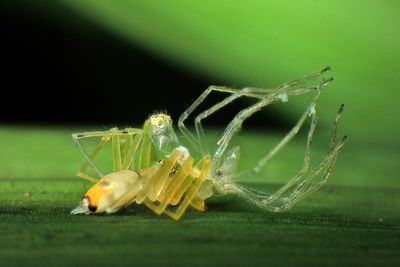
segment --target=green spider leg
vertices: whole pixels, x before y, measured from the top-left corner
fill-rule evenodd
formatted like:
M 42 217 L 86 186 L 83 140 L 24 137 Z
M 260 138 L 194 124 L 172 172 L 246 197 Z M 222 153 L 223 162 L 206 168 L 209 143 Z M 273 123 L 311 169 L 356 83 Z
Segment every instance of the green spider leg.
M 99 180 L 86 174 L 87 169 L 91 167 L 101 179 L 104 175 L 94 162 L 94 159 L 107 143 L 111 140 L 112 144 L 113 171 L 125 169 L 133 169 L 133 160 L 138 147 L 142 138 L 143 133 L 141 129 L 127 128 L 123 130 L 119 130 L 116 128 L 112 128 L 112 129 L 105 131 L 81 132 L 72 134 L 72 137 L 85 161 L 84 163 L 78 172 L 77 175 L 82 178 L 95 183 Z M 100 137 L 101 139 L 92 152 L 89 155 L 81 143 L 81 139 L 86 138 L 92 138 L 95 137 Z

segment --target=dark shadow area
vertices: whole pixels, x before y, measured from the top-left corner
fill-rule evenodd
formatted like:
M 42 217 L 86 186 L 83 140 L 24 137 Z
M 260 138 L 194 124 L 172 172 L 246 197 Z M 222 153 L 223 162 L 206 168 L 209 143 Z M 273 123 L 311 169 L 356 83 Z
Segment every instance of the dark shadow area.
M 126 125 L 141 124 L 151 113 L 165 110 L 176 120 L 182 112 L 186 108 L 211 84 L 230 84 L 212 77 L 207 77 L 167 62 L 134 45 L 54 2 L 38 3 L 27 1 L 1 1 L 0 6 L 0 16 L 1 38 L 0 46 L 2 66 L 0 74 L 1 90 L 0 123 L 33 124 L 83 124 L 90 123 L 112 125 Z M 276 119 L 273 113 L 255 115 L 246 125 L 273 128 L 285 126 L 286 123 Z M 238 102 L 208 121 L 212 125 L 227 124 L 226 118 L 231 117 L 241 108 L 245 106 L 247 102 Z M 213 95 L 207 103 L 212 103 L 221 98 Z

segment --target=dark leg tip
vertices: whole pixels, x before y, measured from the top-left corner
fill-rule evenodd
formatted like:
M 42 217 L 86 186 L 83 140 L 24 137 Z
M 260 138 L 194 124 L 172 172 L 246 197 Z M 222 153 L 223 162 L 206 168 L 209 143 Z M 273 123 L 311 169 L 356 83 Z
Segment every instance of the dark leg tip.
M 332 67 L 328 66 L 322 70 L 321 73 L 327 72 L 331 70 L 331 68 Z
M 341 105 L 338 112 L 339 114 L 343 112 L 344 108 L 344 104 L 341 104 Z
M 330 78 L 322 80 L 321 82 L 321 86 L 323 87 L 327 85 L 331 82 L 333 81 L 333 77 L 330 77 Z

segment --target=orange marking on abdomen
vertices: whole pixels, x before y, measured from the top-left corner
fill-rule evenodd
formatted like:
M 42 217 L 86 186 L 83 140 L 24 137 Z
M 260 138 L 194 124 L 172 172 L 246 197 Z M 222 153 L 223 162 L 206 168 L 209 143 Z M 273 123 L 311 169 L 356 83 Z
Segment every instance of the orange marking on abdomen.
M 85 197 L 87 197 L 89 201 L 89 204 L 94 207 L 97 207 L 99 202 L 100 197 L 105 194 L 105 190 L 97 183 L 93 186 L 86 192 Z

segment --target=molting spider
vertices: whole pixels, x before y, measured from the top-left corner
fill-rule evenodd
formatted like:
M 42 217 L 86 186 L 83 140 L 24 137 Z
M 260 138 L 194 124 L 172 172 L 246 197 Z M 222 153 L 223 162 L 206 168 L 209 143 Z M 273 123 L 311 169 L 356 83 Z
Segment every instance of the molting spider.
M 317 80 L 321 75 L 331 69 L 325 68 L 304 78 L 288 82 L 274 89 L 266 89 L 249 87 L 238 89 L 222 86 L 210 86 L 199 97 L 180 117 L 178 123 L 179 130 L 191 145 L 201 153 L 202 157 L 197 163 L 187 148 L 180 144 L 174 131 L 171 118 L 165 114 L 153 114 L 145 121 L 143 129 L 133 128 L 120 129 L 116 128 L 105 131 L 76 133 L 72 136 L 84 158 L 85 162 L 77 175 L 94 183 L 84 196 L 79 206 L 72 210 L 72 214 L 112 213 L 132 203 L 144 204 L 158 214 L 165 214 L 176 220 L 180 219 L 189 205 L 199 211 L 205 211 L 205 200 L 217 193 L 222 195 L 229 194 L 236 194 L 263 209 L 274 212 L 285 210 L 324 184 L 331 172 L 339 151 L 346 140 L 346 136 L 337 142 L 336 136 L 338 120 L 343 110 L 342 104 L 335 119 L 331 142 L 328 154 L 314 169 L 310 170 L 311 144 L 315 133 L 317 118 L 315 106 L 323 88 L 332 81 L 332 78 Z M 250 170 L 240 174 L 235 173 L 239 155 L 239 147 L 226 151 L 232 139 L 239 131 L 244 121 L 258 111 L 276 101 L 286 102 L 290 97 L 301 95 L 307 93 L 314 93 L 313 99 L 296 124 L 282 140 Z M 235 180 L 257 173 L 295 136 L 309 116 L 311 121 L 307 139 L 306 152 L 302 169 L 287 183 L 277 191 L 271 194 L 263 193 L 239 184 Z M 240 97 L 248 97 L 256 99 L 255 103 L 240 111 L 228 125 L 217 143 L 217 148 L 212 155 L 208 151 L 201 121 Z M 227 94 L 226 98 L 197 115 L 195 119 L 195 133 L 190 132 L 185 125 L 186 120 L 211 92 L 219 92 Z M 112 159 L 113 171 L 105 176 L 94 162 L 96 156 L 109 141 L 112 145 Z M 90 155 L 84 150 L 80 139 L 96 137 L 101 139 Z M 89 168 L 93 169 L 101 179 L 96 179 L 86 174 Z M 310 81 L 317 81 L 311 85 L 305 85 Z

